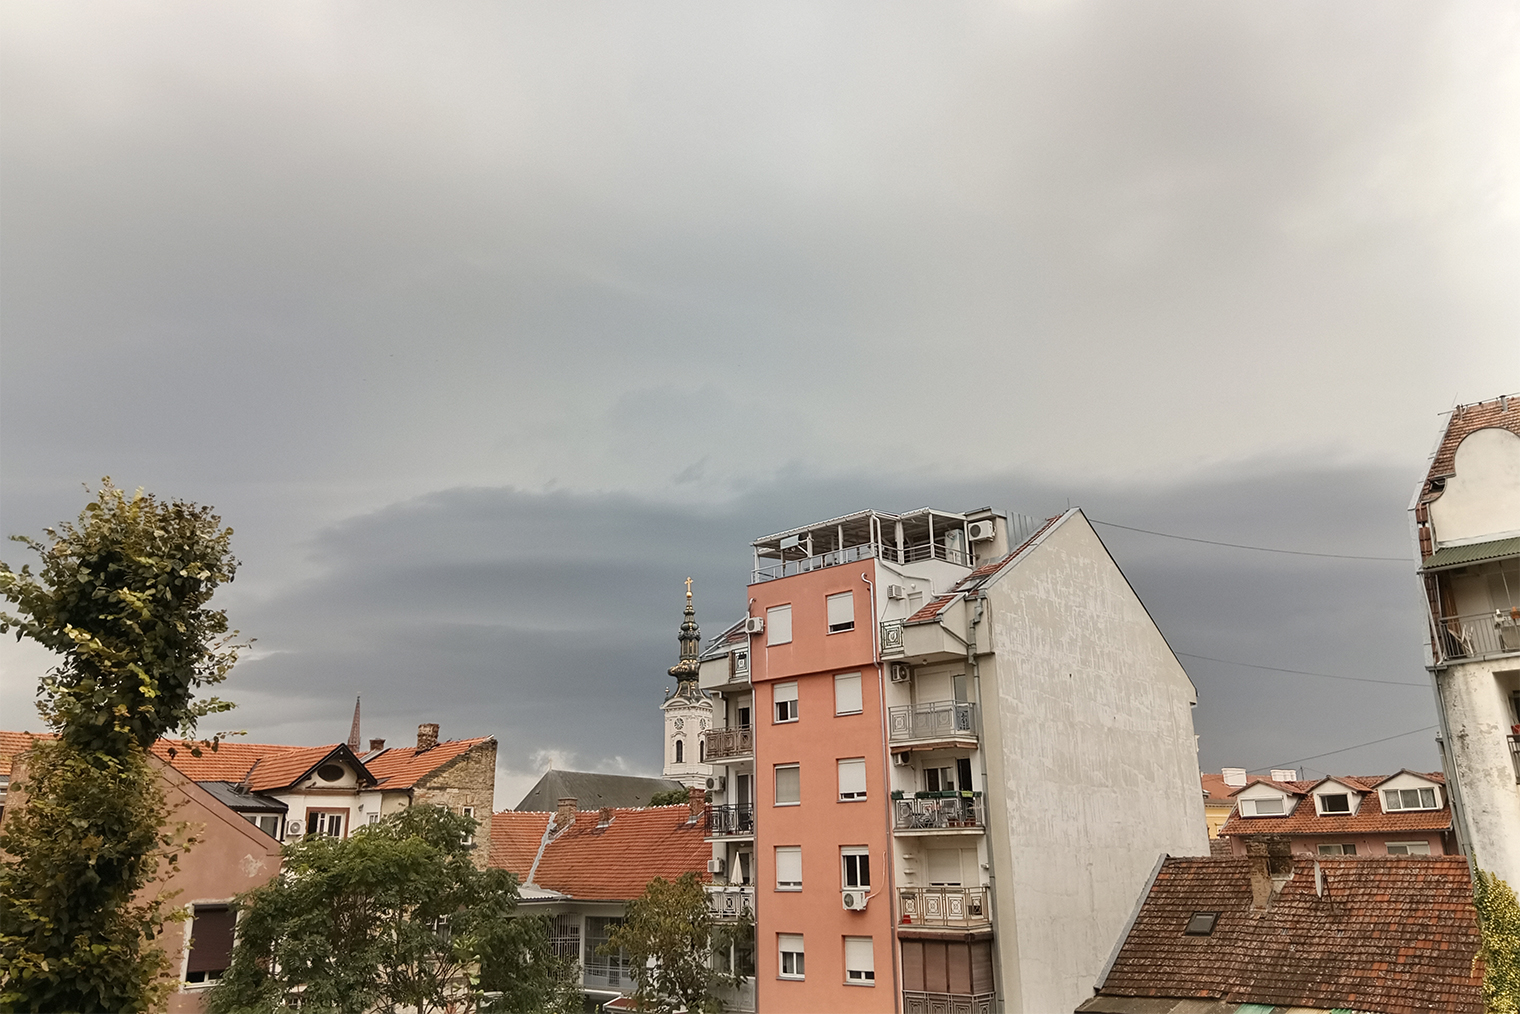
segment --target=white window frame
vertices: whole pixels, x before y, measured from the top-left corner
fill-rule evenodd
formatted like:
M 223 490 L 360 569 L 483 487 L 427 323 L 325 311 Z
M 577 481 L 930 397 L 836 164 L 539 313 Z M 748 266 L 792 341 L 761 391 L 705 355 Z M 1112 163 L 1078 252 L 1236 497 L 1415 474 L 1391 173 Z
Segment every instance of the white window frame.
M 1385 849 L 1389 855 L 1429 855 L 1433 854 L 1428 840 L 1398 842 L 1392 841 L 1385 842 Z M 1393 851 L 1396 847 L 1402 851 L 1397 852 Z
M 837 760 L 838 795 L 839 801 L 850 802 L 866 801 L 867 796 L 867 773 L 864 758 L 842 758 Z M 858 770 L 858 778 L 854 775 Z
M 832 634 L 853 631 L 855 627 L 855 610 L 852 590 L 826 596 L 826 605 L 827 633 Z M 844 619 L 846 604 L 847 605 L 849 620 Z
M 801 801 L 800 770 L 800 763 L 774 765 L 773 796 L 773 806 L 799 806 Z M 797 772 L 797 784 L 798 798 L 794 800 L 781 800 L 779 789 L 780 775 L 783 770 L 792 770 Z
M 1354 843 L 1323 843 L 1316 846 L 1316 854 L 1322 856 L 1356 855 Z M 1348 853 L 1344 850 L 1349 847 L 1352 848 L 1352 852 Z
M 1288 811 L 1287 801 L 1281 796 L 1240 800 L 1242 817 L 1278 817 L 1287 815 Z M 1275 804 L 1280 808 L 1275 812 L 1260 812 L 1259 808 L 1263 803 L 1270 804 Z M 1249 805 L 1250 812 L 1246 812 L 1246 805 Z
M 463 816 L 474 819 L 475 815 L 475 806 L 462 806 L 460 811 Z M 461 844 L 468 846 L 475 844 L 474 832 L 468 832 L 462 837 Z
M 836 715 L 849 715 L 863 713 L 862 673 L 856 672 L 835 675 L 834 680 Z
M 802 850 L 800 846 L 775 846 L 776 891 L 800 892 L 802 888 Z M 795 873 L 795 880 L 789 876 L 783 880 L 784 873 L 789 875 Z M 783 870 L 783 866 L 790 867 Z
M 1356 808 L 1352 797 L 1352 793 L 1348 791 L 1318 794 L 1314 795 L 1318 814 L 1322 816 L 1349 816 L 1355 813 Z M 1346 801 L 1348 807 L 1344 810 L 1330 810 L 1325 807 L 1324 800 L 1329 797 L 1338 797 L 1343 797 Z
M 773 723 L 780 724 L 795 722 L 799 720 L 798 684 L 795 680 L 774 684 L 772 693 L 773 701 Z
M 766 647 L 792 643 L 792 605 L 788 603 L 769 607 L 766 611 Z
M 1440 795 L 1435 786 L 1418 786 L 1413 788 L 1403 789 L 1387 789 L 1381 790 L 1383 795 L 1383 808 L 1385 812 L 1395 812 L 1409 810 L 1419 810 L 1426 811 L 1440 809 Z M 1418 796 L 1425 793 L 1430 793 L 1433 803 L 1426 806 L 1422 797 L 1418 800 L 1420 805 L 1412 806 L 1403 805 L 1401 792 L 1414 792 Z
M 875 986 L 874 963 L 874 942 L 872 937 L 844 936 L 844 945 L 845 983 L 849 985 L 862 986 Z
M 803 934 L 790 934 L 780 933 L 778 937 L 778 979 L 805 980 L 805 955 Z M 788 963 L 793 967 L 787 971 Z M 787 961 L 790 955 L 791 961 Z
M 869 861 L 870 849 L 864 846 L 845 846 L 840 848 L 841 860 L 841 878 L 842 890 L 871 890 Z M 849 860 L 853 858 L 858 859 L 863 857 L 866 861 L 864 882 L 859 876 L 860 866 L 859 862 L 852 864 Z M 855 867 L 853 876 L 851 866 Z

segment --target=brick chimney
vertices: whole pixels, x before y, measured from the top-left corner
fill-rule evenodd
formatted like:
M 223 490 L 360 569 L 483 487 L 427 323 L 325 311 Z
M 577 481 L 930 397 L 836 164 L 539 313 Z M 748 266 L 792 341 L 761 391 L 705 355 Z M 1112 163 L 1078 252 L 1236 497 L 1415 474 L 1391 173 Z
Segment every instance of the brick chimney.
M 577 812 L 578 805 L 576 797 L 564 797 L 557 800 L 557 808 L 554 823 L 555 827 L 560 828 L 568 827 L 574 820 Z
M 693 786 L 688 788 L 688 802 L 691 815 L 694 820 L 706 810 L 705 789 Z
M 603 807 L 599 810 L 598 817 L 598 828 L 604 828 L 610 825 L 614 816 L 614 807 Z
M 424 752 L 437 746 L 439 739 L 439 723 L 423 723 L 418 725 L 417 742 L 417 752 Z
M 1293 874 L 1293 864 L 1288 839 L 1273 837 L 1246 841 L 1250 862 L 1250 883 L 1252 894 L 1252 910 L 1265 911 L 1280 892 Z
M 385 749 L 385 739 L 381 738 L 371 738 L 369 741 L 369 752 L 374 753 Z

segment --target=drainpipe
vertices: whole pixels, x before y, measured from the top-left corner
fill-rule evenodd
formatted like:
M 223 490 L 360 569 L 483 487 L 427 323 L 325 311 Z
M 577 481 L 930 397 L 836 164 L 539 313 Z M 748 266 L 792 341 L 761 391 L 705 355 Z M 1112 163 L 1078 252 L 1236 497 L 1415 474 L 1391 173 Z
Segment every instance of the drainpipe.
M 995 848 L 992 840 L 991 795 L 987 770 L 987 744 L 980 728 L 978 753 L 984 800 L 984 816 L 988 823 L 988 833 L 983 837 L 987 847 L 990 910 L 994 932 L 992 942 L 992 963 L 994 971 L 994 1010 L 1003 1009 L 1003 986 L 1001 959 L 1001 935 L 998 931 L 995 860 Z M 968 626 L 968 637 L 965 643 L 968 664 L 971 670 L 979 712 L 984 712 L 984 699 L 980 684 L 979 666 L 976 655 L 976 628 L 984 616 L 986 597 L 985 589 L 978 588 L 975 593 L 976 606 Z
M 889 915 L 893 928 L 888 937 L 892 960 L 894 1014 L 900 1014 L 902 1007 L 902 984 L 899 966 L 898 943 L 895 928 L 899 917 L 894 903 L 897 896 L 895 886 L 895 838 L 893 834 L 891 796 L 888 787 L 891 768 L 886 719 L 885 682 L 879 651 L 880 620 L 878 616 L 874 584 L 869 578 L 867 572 L 862 572 L 861 579 L 869 588 L 872 631 L 873 658 L 877 674 L 880 727 L 884 783 L 883 787 L 888 805 L 884 810 L 886 837 L 888 845 L 885 867 L 887 878 Z

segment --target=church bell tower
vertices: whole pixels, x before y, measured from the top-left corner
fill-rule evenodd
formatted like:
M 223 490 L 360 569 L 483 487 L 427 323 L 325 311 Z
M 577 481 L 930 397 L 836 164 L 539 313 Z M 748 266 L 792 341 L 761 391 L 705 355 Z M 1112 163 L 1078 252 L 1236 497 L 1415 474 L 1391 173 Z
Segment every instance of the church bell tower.
M 677 682 L 673 691 L 669 689 L 661 706 L 664 713 L 664 777 L 694 787 L 704 788 L 713 768 L 706 763 L 704 735 L 712 726 L 713 702 L 698 686 L 700 633 L 695 617 L 690 577 L 686 581 L 686 600 L 683 621 L 679 628 L 680 658 L 676 665 L 668 669 L 668 675 Z

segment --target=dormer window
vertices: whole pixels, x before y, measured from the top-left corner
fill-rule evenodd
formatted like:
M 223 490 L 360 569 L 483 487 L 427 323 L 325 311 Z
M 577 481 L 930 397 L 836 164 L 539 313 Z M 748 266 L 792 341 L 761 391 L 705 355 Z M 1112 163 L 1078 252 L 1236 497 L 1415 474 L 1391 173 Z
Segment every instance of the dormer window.
M 1278 796 L 1263 798 L 1241 800 L 1241 816 L 1279 816 L 1284 814 L 1285 810 L 1283 797 Z
M 1409 789 L 1388 789 L 1383 791 L 1385 811 L 1428 809 L 1438 808 L 1435 788 L 1411 788 Z
M 1319 812 L 1326 815 L 1333 814 L 1351 814 L 1350 797 L 1348 793 L 1328 793 L 1318 795 Z

